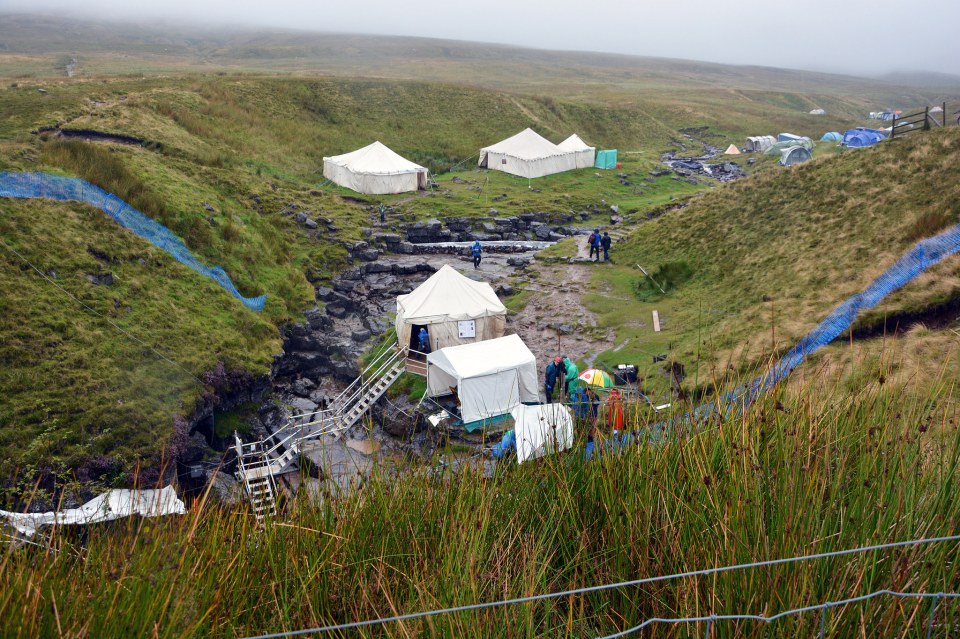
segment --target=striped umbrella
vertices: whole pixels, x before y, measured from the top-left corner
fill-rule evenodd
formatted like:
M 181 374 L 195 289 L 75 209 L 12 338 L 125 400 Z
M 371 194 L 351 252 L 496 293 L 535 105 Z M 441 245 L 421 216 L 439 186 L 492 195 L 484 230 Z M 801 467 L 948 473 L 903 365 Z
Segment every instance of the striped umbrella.
M 589 368 L 579 375 L 579 379 L 588 385 L 600 388 L 611 388 L 615 386 L 614 382 L 609 374 L 601 370 L 593 368 Z

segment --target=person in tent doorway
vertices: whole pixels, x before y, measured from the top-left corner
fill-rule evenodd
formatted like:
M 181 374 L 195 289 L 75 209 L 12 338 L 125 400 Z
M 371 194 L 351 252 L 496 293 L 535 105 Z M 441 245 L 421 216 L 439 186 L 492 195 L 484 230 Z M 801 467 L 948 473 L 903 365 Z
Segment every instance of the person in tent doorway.
M 556 360 L 550 360 L 546 368 L 544 385 L 546 401 L 547 404 L 551 403 L 554 389 L 556 385 L 558 375 L 557 362 Z
M 482 248 L 479 240 L 475 240 L 471 250 L 473 257 L 473 264 L 475 269 L 479 269 L 482 257 Z
M 422 327 L 418 334 L 418 347 L 419 351 L 425 354 L 430 353 L 430 343 L 429 334 L 426 328 Z
M 593 238 L 592 242 L 591 251 L 591 256 L 595 255 L 594 260 L 598 262 L 600 257 L 600 251 L 602 239 L 599 229 L 596 228 L 591 236 Z
M 588 245 L 590 250 L 589 254 L 589 258 L 592 259 L 594 258 L 595 246 L 597 232 L 595 229 L 588 238 Z
M 601 240 L 601 245 L 603 249 L 603 256 L 604 262 L 609 262 L 609 250 L 612 244 L 612 239 L 608 232 L 604 232 L 603 236 Z

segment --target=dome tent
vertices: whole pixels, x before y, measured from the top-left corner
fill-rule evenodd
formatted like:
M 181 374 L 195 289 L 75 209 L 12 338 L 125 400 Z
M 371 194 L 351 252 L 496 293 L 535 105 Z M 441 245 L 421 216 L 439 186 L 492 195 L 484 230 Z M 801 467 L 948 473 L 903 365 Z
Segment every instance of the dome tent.
M 747 137 L 746 152 L 763 152 L 778 141 L 772 136 L 752 136 Z
M 564 150 L 542 137 L 531 129 L 527 128 L 515 135 L 493 145 L 480 150 L 478 166 L 504 172 L 526 178 L 534 178 L 576 169 L 577 167 L 575 154 Z
M 335 183 L 360 193 L 369 194 L 385 194 L 411 191 L 426 188 L 428 170 L 402 157 L 378 141 L 365 147 L 342 155 L 323 158 L 323 175 Z
M 827 132 L 821 137 L 821 141 L 838 141 L 838 142 L 843 140 L 843 136 L 838 132 Z
M 595 147 L 588 146 L 577 134 L 573 134 L 562 142 L 556 146 L 560 149 L 574 154 L 576 168 L 585 168 L 594 167 Z
M 812 158 L 810 151 L 802 146 L 796 145 L 782 150 L 781 154 L 781 158 L 779 162 L 782 166 L 788 166 L 810 160 Z
M 506 325 L 506 309 L 488 283 L 471 281 L 449 265 L 445 265 L 409 294 L 398 296 L 395 323 L 399 346 L 417 349 L 415 341 L 420 328 L 426 328 L 430 338 L 431 350 L 501 337 L 504 333 Z
M 871 146 L 885 139 L 884 135 L 876 130 L 868 128 L 857 128 L 846 131 L 843 137 L 843 144 L 850 148 L 859 148 Z

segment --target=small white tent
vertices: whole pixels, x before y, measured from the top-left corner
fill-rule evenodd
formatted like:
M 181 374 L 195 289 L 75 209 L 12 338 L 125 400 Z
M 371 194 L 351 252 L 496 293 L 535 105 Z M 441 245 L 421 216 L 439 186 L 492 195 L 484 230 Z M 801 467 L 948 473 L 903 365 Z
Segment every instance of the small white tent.
M 576 168 L 593 168 L 595 159 L 595 147 L 588 146 L 577 134 L 573 134 L 562 142 L 556 146 L 560 149 L 574 154 Z
M 506 309 L 489 284 L 470 280 L 448 265 L 444 265 L 422 284 L 409 294 L 398 296 L 395 324 L 400 347 L 412 346 L 416 351 L 416 336 L 422 326 L 428 329 L 432 350 L 451 346 L 501 337 L 505 331 L 506 321 Z
M 338 185 L 366 194 L 385 194 L 411 191 L 426 188 L 428 170 L 402 157 L 378 141 L 365 147 L 342 155 L 323 158 L 323 175 Z
M 519 133 L 493 145 L 481 149 L 478 163 L 480 167 L 492 169 L 527 178 L 534 178 L 571 170 L 577 168 L 575 154 L 561 149 L 532 130 L 528 128 Z
M 737 146 L 733 144 L 730 144 L 724 153 L 727 155 L 737 155 L 741 154 L 741 153 Z
M 444 348 L 430 353 L 427 357 L 427 380 L 428 394 L 432 397 L 448 395 L 455 387 L 460 403 L 462 421 L 467 424 L 507 414 L 523 402 L 539 403 L 537 370 L 535 357 L 517 334 L 487 341 Z

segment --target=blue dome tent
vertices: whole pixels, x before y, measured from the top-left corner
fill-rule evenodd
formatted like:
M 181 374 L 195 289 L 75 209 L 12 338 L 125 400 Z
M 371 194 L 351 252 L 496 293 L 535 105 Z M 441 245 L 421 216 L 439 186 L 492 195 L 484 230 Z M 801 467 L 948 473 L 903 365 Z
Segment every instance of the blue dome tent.
M 822 136 L 821 141 L 834 141 L 843 142 L 843 136 L 838 132 L 827 132 Z
M 846 131 L 843 137 L 843 144 L 848 147 L 855 148 L 867 147 L 872 146 L 886 138 L 882 133 L 876 130 L 867 128 L 860 127 Z

